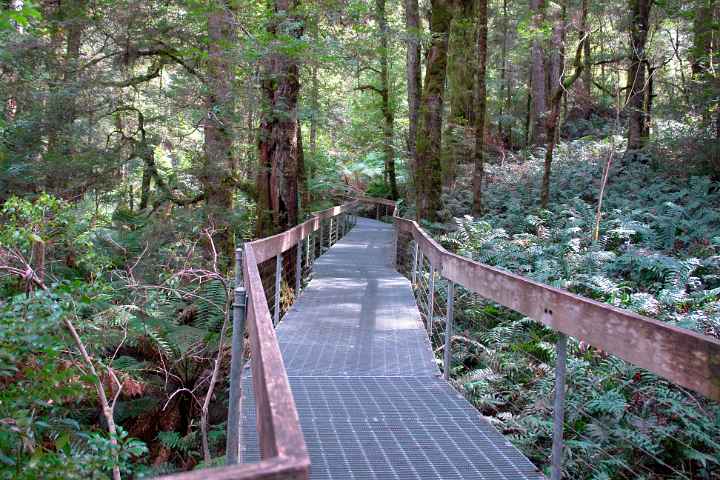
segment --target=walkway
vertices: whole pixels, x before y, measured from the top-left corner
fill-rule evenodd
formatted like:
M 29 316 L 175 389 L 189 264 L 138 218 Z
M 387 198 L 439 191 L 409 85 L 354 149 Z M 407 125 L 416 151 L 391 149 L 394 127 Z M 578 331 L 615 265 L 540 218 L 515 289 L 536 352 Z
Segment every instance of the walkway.
M 408 281 L 392 267 L 393 229 L 391 225 L 360 218 L 355 228 L 316 261 L 312 280 L 276 329 L 311 460 L 311 478 L 316 479 L 537 479 L 542 477 L 530 462 L 499 433 L 459 394 L 441 378 Z M 243 418 L 245 447 L 244 462 L 259 460 L 255 426 L 255 412 L 249 378 L 245 378 L 244 387 L 248 396 L 243 405 Z

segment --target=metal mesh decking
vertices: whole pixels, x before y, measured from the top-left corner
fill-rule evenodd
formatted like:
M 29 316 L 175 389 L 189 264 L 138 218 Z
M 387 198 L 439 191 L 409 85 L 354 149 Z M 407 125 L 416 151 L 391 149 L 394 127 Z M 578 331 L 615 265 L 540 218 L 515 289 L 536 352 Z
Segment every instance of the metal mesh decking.
M 357 227 L 317 261 L 313 279 L 278 327 L 277 333 L 311 459 L 311 476 L 315 479 L 534 479 L 543 478 L 533 465 L 483 418 L 464 398 L 441 379 L 408 281 L 390 265 L 393 234 L 392 226 L 360 218 Z M 258 460 L 254 405 L 249 378 L 245 378 L 244 424 L 245 462 Z

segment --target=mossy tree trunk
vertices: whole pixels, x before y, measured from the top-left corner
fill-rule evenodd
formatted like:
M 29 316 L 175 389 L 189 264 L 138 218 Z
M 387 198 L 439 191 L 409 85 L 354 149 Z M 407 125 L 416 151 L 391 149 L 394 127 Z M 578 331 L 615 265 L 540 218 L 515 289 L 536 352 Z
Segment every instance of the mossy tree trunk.
M 421 62 L 420 39 L 420 21 L 418 0 L 405 0 L 406 31 L 407 41 L 406 73 L 407 81 L 408 111 L 408 134 L 407 145 L 411 176 L 415 182 L 415 175 L 417 159 L 416 141 L 421 89 Z
M 474 105 L 473 101 L 475 77 L 476 49 L 476 23 L 473 15 L 475 8 L 475 0 L 461 0 L 457 8 L 450 27 L 447 74 L 449 113 L 443 138 L 443 167 L 442 174 L 444 186 L 451 188 L 456 180 L 458 164 L 471 158 L 474 144 Z
M 486 76 L 488 32 L 487 11 L 487 0 L 477 0 L 477 73 L 475 91 L 475 102 L 476 107 L 474 128 L 475 132 L 473 187 L 473 212 L 477 215 L 481 214 L 483 209 L 482 196 L 484 173 L 485 144 L 484 137 L 486 110 Z
M 649 25 L 649 19 L 652 2 L 651 0 L 630 0 L 631 19 L 630 34 L 631 42 L 629 56 L 630 65 L 628 73 L 628 96 L 626 104 L 629 111 L 627 136 L 628 140 L 627 151 L 632 152 L 642 149 L 645 145 L 647 139 L 646 134 L 647 130 L 646 125 L 647 118 L 644 106 L 647 86 L 646 69 L 647 56 L 645 51 Z
M 223 1 L 215 4 L 207 16 L 208 39 L 207 88 L 204 100 L 206 112 L 203 128 L 204 134 L 204 160 L 200 177 L 204 192 L 208 222 L 215 231 L 214 241 L 224 267 L 230 266 L 233 256 L 233 234 L 228 218 L 233 205 L 233 183 L 232 179 L 234 162 L 232 149 L 234 130 L 234 99 L 235 63 L 232 51 L 235 43 L 235 25 L 230 1 Z
M 299 65 L 297 58 L 284 51 L 281 44 L 281 37 L 287 36 L 300 39 L 303 32 L 303 20 L 298 11 L 299 4 L 298 0 L 274 0 L 272 4 L 273 16 L 268 26 L 268 31 L 273 41 L 271 45 L 272 52 L 267 56 L 262 81 L 262 88 L 264 99 L 264 109 L 261 122 L 259 144 L 259 165 L 257 177 L 257 202 L 258 216 L 256 230 L 258 236 L 266 236 L 286 229 L 298 223 L 298 172 L 299 162 L 297 109 L 300 86 Z
M 416 201 L 418 218 L 433 221 L 437 220 L 437 213 L 441 206 L 441 192 L 442 188 L 441 171 L 442 119 L 446 72 L 447 68 L 448 34 L 452 17 L 451 3 L 447 0 L 432 0 L 432 9 L 430 23 L 432 38 L 428 54 L 425 80 L 420 106 L 418 132 L 416 142 L 417 154 Z
M 383 147 L 385 159 L 385 173 L 386 181 L 390 189 L 391 198 L 395 200 L 399 197 L 397 185 L 395 162 L 394 135 L 394 111 L 391 99 L 391 89 L 389 73 L 389 33 L 386 12 L 386 0 L 375 0 L 376 9 L 375 13 L 380 35 L 380 74 L 381 80 L 380 93 L 382 104 L 382 113 L 384 122 L 383 127 Z

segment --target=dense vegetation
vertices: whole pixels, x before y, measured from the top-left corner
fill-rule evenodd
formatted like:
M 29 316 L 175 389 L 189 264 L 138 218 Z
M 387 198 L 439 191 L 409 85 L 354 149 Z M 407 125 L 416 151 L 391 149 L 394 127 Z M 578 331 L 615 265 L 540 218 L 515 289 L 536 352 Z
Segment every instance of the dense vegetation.
M 243 241 L 287 229 L 314 211 L 359 193 L 401 200 L 404 214 L 418 218 L 445 246 L 467 256 L 605 302 L 714 337 L 720 337 L 720 84 L 717 72 L 720 5 L 713 0 L 544 1 L 478 0 L 269 0 L 265 2 L 171 0 L 0 0 L 0 459 L 0 478 L 137 478 L 224 462 L 232 250 Z M 720 406 L 587 345 L 570 341 L 566 478 L 720 478 Z M 541 468 L 548 468 L 555 334 L 534 322 L 460 290 L 453 369 L 454 383 Z

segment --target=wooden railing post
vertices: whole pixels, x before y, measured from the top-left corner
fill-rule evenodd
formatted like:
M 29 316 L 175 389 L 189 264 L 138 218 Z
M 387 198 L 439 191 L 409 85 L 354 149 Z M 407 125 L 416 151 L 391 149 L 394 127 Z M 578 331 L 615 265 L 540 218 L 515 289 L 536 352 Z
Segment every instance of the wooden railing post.
M 376 220 L 380 221 L 380 204 L 376 204 Z
M 276 327 L 279 322 L 280 316 L 281 283 L 282 277 L 282 255 L 280 252 L 276 257 L 275 287 L 274 304 L 273 323 Z
M 295 287 L 295 297 L 299 296 L 301 286 L 302 270 L 302 262 L 303 242 L 302 238 L 298 243 L 296 249 Z
M 235 283 L 233 307 L 233 325 L 231 345 L 231 358 L 228 415 L 226 437 L 226 465 L 234 465 L 240 463 L 241 459 L 240 449 L 242 381 L 242 372 L 244 360 L 244 353 L 243 348 L 244 342 L 246 307 L 246 291 L 243 283 L 242 272 L 242 248 L 238 248 L 236 252 Z
M 329 221 L 328 234 L 328 248 L 330 248 L 333 244 L 333 228 L 334 218 L 330 217 Z
M 447 301 L 447 315 L 445 329 L 444 362 L 443 375 L 446 381 L 449 380 L 451 363 L 452 363 L 452 353 L 451 346 L 454 324 L 454 288 L 455 286 L 453 282 L 448 280 Z
M 559 333 L 556 351 L 555 386 L 555 393 L 553 419 L 552 467 L 551 474 L 551 480 L 560 480 L 562 476 L 563 431 L 564 419 L 565 386 L 566 372 L 567 342 L 567 337 L 564 333 Z
M 435 284 L 434 280 L 435 274 L 435 267 L 431 262 L 430 266 L 429 289 L 428 297 L 429 295 L 428 306 L 428 324 L 427 326 L 429 335 L 432 335 L 432 329 L 434 313 L 434 294 Z

